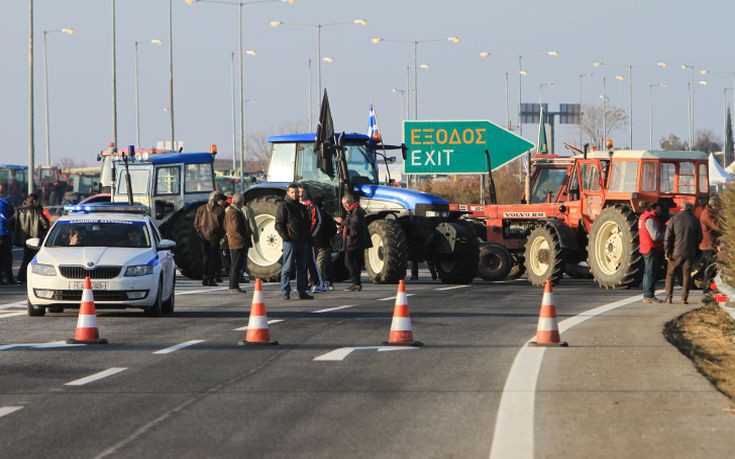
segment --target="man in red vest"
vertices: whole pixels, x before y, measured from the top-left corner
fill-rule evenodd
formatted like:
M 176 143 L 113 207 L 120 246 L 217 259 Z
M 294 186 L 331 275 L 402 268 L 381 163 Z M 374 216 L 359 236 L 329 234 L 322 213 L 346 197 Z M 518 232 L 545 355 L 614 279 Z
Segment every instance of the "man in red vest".
M 661 263 L 661 256 L 663 249 L 663 240 L 664 236 L 663 225 L 660 219 L 662 213 L 662 209 L 660 203 L 653 203 L 648 206 L 647 211 L 641 214 L 638 224 L 639 238 L 640 244 L 639 251 L 642 255 L 644 259 L 643 292 L 644 302 L 649 303 L 662 303 L 662 300 L 655 297 L 655 284 L 657 276 Z

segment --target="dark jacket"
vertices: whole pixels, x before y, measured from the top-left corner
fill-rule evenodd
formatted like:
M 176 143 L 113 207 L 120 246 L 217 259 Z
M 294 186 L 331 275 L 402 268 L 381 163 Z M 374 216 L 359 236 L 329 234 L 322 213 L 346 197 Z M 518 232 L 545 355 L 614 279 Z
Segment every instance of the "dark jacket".
M 328 248 L 332 246 L 336 235 L 337 229 L 336 223 L 332 217 L 325 211 L 318 208 L 321 224 L 314 238 L 314 245 L 318 248 Z
M 43 213 L 43 209 L 40 205 L 36 206 L 30 206 L 25 203 L 16 213 L 15 226 L 13 243 L 17 246 L 25 246 L 25 240 L 32 238 L 38 238 L 43 239 L 46 235 L 50 226 L 49 221 Z
M 363 250 L 372 247 L 372 244 L 367 226 L 365 222 L 365 214 L 362 208 L 358 207 L 347 213 L 343 222 L 344 228 L 344 238 L 342 248 L 344 250 Z
M 697 218 L 689 211 L 682 211 L 671 218 L 667 226 L 664 239 L 664 247 L 665 253 L 669 258 L 674 257 L 678 257 L 693 258 L 697 256 L 698 246 L 702 239 L 701 227 Z
M 306 242 L 310 240 L 310 218 L 306 209 L 302 204 L 293 200 L 287 196 L 279 205 L 276 212 L 276 217 L 275 228 L 278 233 L 285 242 Z
M 700 216 L 701 229 L 702 233 L 702 241 L 699 248 L 702 250 L 717 250 L 719 243 L 719 238 L 721 234 L 721 230 L 718 223 L 716 212 L 712 210 L 709 206 L 706 206 L 704 211 Z
M 226 234 L 228 246 L 230 250 L 241 250 L 252 246 L 249 228 L 245 221 L 245 219 L 242 211 L 234 206 L 229 206 L 225 212 L 224 226 Z
M 224 210 L 216 204 L 209 203 L 200 206 L 197 210 L 194 225 L 196 232 L 205 240 L 218 243 L 224 235 Z

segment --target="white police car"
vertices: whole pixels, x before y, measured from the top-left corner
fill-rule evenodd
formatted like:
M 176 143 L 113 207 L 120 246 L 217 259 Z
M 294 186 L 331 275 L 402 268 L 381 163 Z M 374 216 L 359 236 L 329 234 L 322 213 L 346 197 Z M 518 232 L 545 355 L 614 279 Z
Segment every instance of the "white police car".
M 43 316 L 48 308 L 50 312 L 61 312 L 65 308 L 79 308 L 85 276 L 91 277 L 96 308 L 143 308 L 148 315 L 155 316 L 173 312 L 175 293 L 175 267 L 172 251 L 176 245 L 174 241 L 163 239 L 154 222 L 146 215 L 144 206 L 102 203 L 67 207 L 70 213 L 59 218 L 51 228 L 43 243 L 37 238 L 27 240 L 26 245 L 39 251 L 27 268 L 28 315 Z

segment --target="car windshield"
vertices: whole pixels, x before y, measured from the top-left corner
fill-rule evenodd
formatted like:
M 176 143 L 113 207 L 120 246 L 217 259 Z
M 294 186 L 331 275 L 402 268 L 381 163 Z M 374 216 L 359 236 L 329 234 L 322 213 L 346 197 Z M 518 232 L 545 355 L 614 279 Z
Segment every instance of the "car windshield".
M 96 220 L 80 219 L 78 220 L 66 220 L 58 221 L 51 230 L 46 243 L 46 247 L 115 247 L 138 248 L 150 247 L 150 238 L 145 223 L 140 221 Z
M 531 195 L 531 203 L 543 203 L 547 201 L 547 194 L 551 193 L 552 200 L 556 195 L 560 188 L 567 174 L 567 170 L 564 168 L 544 168 L 539 170 L 538 174 L 535 181 Z

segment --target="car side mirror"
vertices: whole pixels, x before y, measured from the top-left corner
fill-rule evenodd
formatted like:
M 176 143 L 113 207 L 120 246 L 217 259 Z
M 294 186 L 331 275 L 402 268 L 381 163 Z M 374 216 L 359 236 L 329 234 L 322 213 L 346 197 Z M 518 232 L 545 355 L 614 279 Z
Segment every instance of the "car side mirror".
M 162 239 L 158 244 L 158 250 L 174 250 L 176 247 L 176 242 L 173 241 L 168 239 Z
M 32 238 L 26 240 L 26 246 L 31 249 L 34 250 L 39 250 L 41 241 L 39 238 Z

